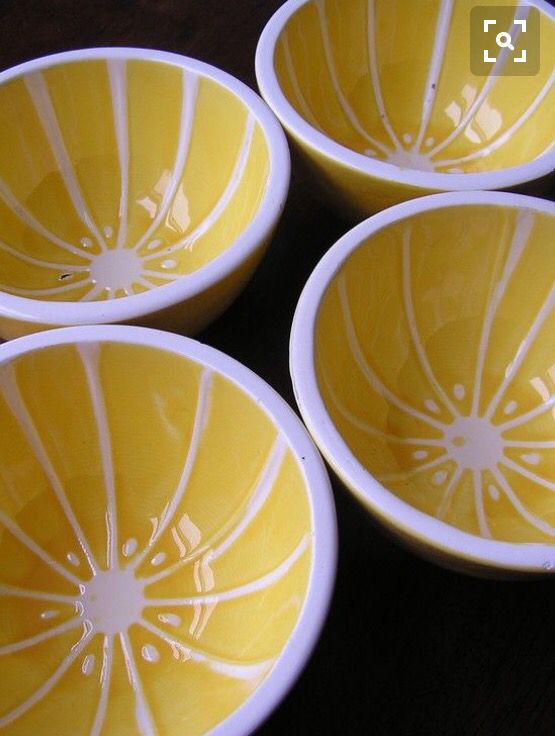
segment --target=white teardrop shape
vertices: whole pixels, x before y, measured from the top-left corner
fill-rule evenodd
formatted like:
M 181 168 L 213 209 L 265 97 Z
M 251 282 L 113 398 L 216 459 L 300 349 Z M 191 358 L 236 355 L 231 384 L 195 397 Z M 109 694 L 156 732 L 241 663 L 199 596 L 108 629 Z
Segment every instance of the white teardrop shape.
M 59 615 L 59 611 L 57 610 L 45 610 L 47 611 L 43 611 L 40 615 L 41 619 L 45 620 L 49 620 L 55 618 Z
M 424 402 L 424 406 L 430 411 L 433 413 L 438 414 L 440 413 L 440 410 L 436 402 L 432 399 L 426 399 Z
M 80 241 L 81 245 L 86 248 L 91 248 L 93 244 L 92 241 L 89 237 L 84 237 L 80 239 Z
M 160 552 L 151 559 L 151 564 L 154 566 L 158 566 L 163 563 L 166 558 L 166 553 L 162 552 Z
M 495 485 L 491 484 L 490 486 L 489 484 L 488 491 L 490 496 L 494 501 L 498 501 L 500 497 L 500 494 L 498 489 Z
M 413 453 L 413 457 L 418 460 L 424 459 L 428 456 L 428 452 L 424 450 L 418 450 Z
M 176 267 L 178 265 L 176 260 L 172 259 L 167 259 L 162 262 L 161 266 L 165 269 L 172 269 Z
M 455 384 L 454 388 L 453 389 L 454 396 L 459 400 L 460 400 L 464 399 L 466 394 L 465 387 L 461 384 Z
M 137 540 L 134 538 L 130 538 L 122 545 L 122 553 L 124 557 L 130 557 L 136 552 L 138 544 Z
M 363 152 L 368 156 L 374 156 L 376 155 L 376 151 L 374 149 L 368 148 Z
M 162 623 L 175 627 L 179 627 L 181 625 L 182 621 L 181 617 L 176 614 L 168 613 L 159 613 L 158 616 L 158 620 Z
M 412 142 L 412 135 L 408 133 L 404 133 L 402 136 L 403 143 L 404 142 L 408 144 Z
M 517 407 L 517 402 L 513 400 L 512 400 L 508 402 L 504 408 L 504 412 L 507 416 L 513 413 Z
M 113 236 L 113 228 L 110 226 L 105 226 L 103 230 L 105 237 L 110 238 Z
M 79 558 L 73 553 L 71 552 L 66 555 L 67 559 L 71 565 L 77 567 L 81 564 Z
M 448 475 L 446 471 L 439 471 L 434 474 L 432 481 L 435 485 L 440 485 L 446 480 L 447 476 Z
M 161 239 L 156 239 L 147 244 L 147 250 L 154 250 L 161 245 L 162 241 Z
M 538 453 L 528 453 L 530 454 L 525 454 L 521 455 L 522 460 L 523 460 L 527 463 L 533 465 L 537 465 L 540 463 L 541 457 Z
M 428 147 L 432 146 L 435 142 L 435 139 L 432 137 L 428 137 L 425 142 L 425 145 Z
M 89 653 L 84 659 L 82 665 L 82 671 L 85 676 L 90 676 L 94 669 L 95 659 L 95 655 Z
M 159 650 L 154 646 L 149 644 L 147 644 L 142 647 L 141 654 L 144 660 L 148 662 L 153 663 L 158 662 L 160 658 Z
M 455 167 L 451 167 L 453 168 L 449 168 L 448 171 L 450 173 L 463 173 L 463 171 L 461 168 Z

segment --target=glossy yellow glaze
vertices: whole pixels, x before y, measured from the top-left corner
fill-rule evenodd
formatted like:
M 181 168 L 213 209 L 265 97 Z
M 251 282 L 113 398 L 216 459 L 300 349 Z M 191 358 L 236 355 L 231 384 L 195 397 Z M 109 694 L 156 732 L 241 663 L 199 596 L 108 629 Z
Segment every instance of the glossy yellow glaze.
M 385 226 L 360 245 L 346 260 L 324 294 L 317 320 L 315 357 L 319 387 L 329 414 L 352 453 L 377 480 L 411 506 L 471 534 L 502 541 L 552 543 L 555 536 L 555 409 L 555 372 L 553 361 L 555 318 L 555 269 L 553 265 L 554 215 L 522 208 L 487 205 L 453 206 L 418 213 Z
M 470 68 L 470 10 L 480 4 L 473 0 L 421 0 L 416 13 L 412 0 L 308 0 L 291 15 L 278 37 L 273 60 L 278 82 L 289 104 L 313 130 L 369 160 L 392 164 L 405 172 L 415 171 L 414 182 L 402 183 L 394 181 L 395 174 L 361 169 L 359 165 L 348 164 L 340 155 L 327 153 L 281 114 L 280 116 L 332 198 L 351 214 L 366 215 L 406 199 L 450 188 L 419 182 L 415 174 L 426 172 L 446 174 L 493 172 L 532 161 L 553 146 L 555 35 L 555 23 L 546 13 L 540 13 L 541 59 L 539 73 L 529 76 L 474 76 Z M 516 39 L 516 55 L 523 42 L 524 35 Z M 488 6 L 507 4 L 496 0 Z
M 213 262 L 237 239 L 257 213 L 266 189 L 270 166 L 267 139 L 256 117 L 234 93 L 211 79 L 169 63 L 120 58 L 108 60 L 69 61 L 15 78 L 0 87 L 0 289 L 14 295 L 43 300 L 64 301 L 105 300 L 140 293 L 168 284 Z
M 265 679 L 291 634 L 304 601 L 311 567 L 311 515 L 303 473 L 283 435 L 256 401 L 219 373 L 163 350 L 110 343 L 55 346 L 30 353 L 0 367 L 0 676 L 0 729 L 11 736 L 35 733 L 54 736 L 70 732 L 75 735 L 156 733 L 179 736 L 206 733 L 241 705 Z

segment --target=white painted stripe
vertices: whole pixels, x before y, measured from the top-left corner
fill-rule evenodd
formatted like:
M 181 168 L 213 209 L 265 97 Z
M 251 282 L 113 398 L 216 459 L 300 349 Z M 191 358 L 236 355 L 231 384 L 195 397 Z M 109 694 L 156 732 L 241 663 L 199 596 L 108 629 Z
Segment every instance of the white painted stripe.
M 474 492 L 475 508 L 477 516 L 478 524 L 481 536 L 485 538 L 491 538 L 492 536 L 487 522 L 484 505 L 483 496 L 483 490 L 481 480 L 481 472 L 478 470 L 473 470 L 472 473 L 474 485 Z
M 513 379 L 533 344 L 546 319 L 551 313 L 555 305 L 555 283 L 550 291 L 525 338 L 520 342 L 515 356 L 507 368 L 502 382 L 491 401 L 485 414 L 485 418 L 491 418 L 503 395 Z M 506 429 L 506 424 L 502 426 Z
M 119 636 L 130 683 L 135 695 L 135 717 L 140 736 L 156 736 L 156 731 L 152 717 L 144 692 L 133 654 L 131 644 L 126 633 L 121 632 Z
M 533 441 L 511 440 L 503 440 L 503 444 L 505 447 L 526 448 L 549 449 L 555 449 L 555 441 Z
M 144 277 L 150 277 L 170 281 L 174 281 L 178 280 L 189 274 L 169 273 L 162 271 L 159 272 L 144 268 L 143 268 L 142 272 Z
M 123 59 L 109 59 L 107 62 L 110 85 L 115 134 L 116 138 L 120 171 L 120 199 L 118 216 L 119 220 L 118 233 L 116 243 L 116 248 L 124 248 L 127 235 L 129 188 L 129 142 L 128 119 L 127 80 L 127 62 Z
M 325 0 L 314 0 L 314 4 L 318 12 L 321 33 L 325 56 L 326 64 L 335 93 L 340 106 L 345 116 L 356 132 L 369 143 L 386 155 L 390 153 L 389 149 L 383 144 L 370 135 L 362 126 L 354 110 L 345 96 L 342 89 L 339 81 L 330 40 L 325 9 Z
M 52 262 L 39 259 L 15 248 L 0 240 L 0 249 L 12 256 L 25 262 L 38 267 L 43 268 L 63 271 L 68 273 L 83 272 L 88 270 L 87 265 L 79 266 L 67 264 Z
M 533 212 L 529 210 L 519 210 L 516 217 L 514 233 L 508 251 L 499 281 L 495 285 L 494 289 L 487 307 L 480 338 L 474 383 L 474 389 L 471 412 L 471 416 L 477 416 L 480 404 L 485 360 L 488 348 L 493 321 L 508 284 L 519 262 L 526 247 L 535 219 Z M 501 241 L 499 253 L 503 243 Z
M 36 645 L 49 640 L 83 625 L 82 619 L 77 618 L 65 622 L 56 627 L 49 629 L 29 638 L 16 642 L 0 646 L 0 656 L 6 656 L 32 647 Z
M 0 283 L 0 290 L 17 295 L 27 297 L 32 297 L 36 296 L 40 297 L 65 293 L 70 292 L 83 287 L 88 283 L 88 277 L 68 284 L 64 284 L 57 287 L 46 288 L 42 289 L 32 289 L 15 287 L 10 285 Z
M 465 156 L 453 159 L 436 161 L 436 167 L 445 167 L 467 162 L 479 158 L 483 158 L 496 150 L 506 143 L 526 122 L 536 111 L 546 96 L 551 90 L 555 81 L 555 71 L 553 71 L 549 78 L 533 101 L 526 109 L 522 115 L 512 125 L 490 144 Z
M 503 459 L 503 465 L 524 477 L 528 480 L 533 482 L 551 492 L 555 492 L 555 482 L 553 482 L 536 474 L 505 456 Z
M 438 519 L 443 519 L 446 513 L 455 490 L 461 478 L 463 471 L 462 467 L 458 467 L 451 478 L 443 494 L 441 502 L 438 507 L 436 514 Z
M 443 433 L 445 427 L 444 423 L 424 414 L 401 400 L 384 385 L 367 363 L 357 338 L 350 312 L 346 283 L 346 277 L 344 273 L 340 273 L 337 278 L 337 285 L 348 342 L 352 354 L 359 369 L 373 390 L 400 410 L 412 417 L 438 429 Z
M 0 178 L 0 197 L 19 219 L 23 223 L 42 237 L 64 250 L 90 261 L 90 254 L 84 250 L 71 244 L 55 235 L 42 225 L 17 199 L 4 181 Z
M 138 567 L 167 528 L 173 519 L 176 512 L 183 499 L 197 456 L 201 441 L 209 416 L 213 374 L 210 369 L 204 367 L 200 379 L 196 411 L 190 442 L 180 479 L 171 500 L 161 513 L 159 522 L 146 547 L 133 558 L 127 569 L 134 570 Z
M 300 108 L 306 120 L 318 130 L 323 133 L 325 132 L 309 106 L 300 86 L 292 58 L 289 42 L 287 29 L 281 34 L 281 40 L 287 71 L 292 87 Z
M 46 82 L 41 72 L 25 75 L 24 82 L 37 112 L 66 188 L 71 201 L 78 216 L 93 235 L 103 250 L 107 248 L 103 237 L 93 220 L 85 202 L 80 186 L 71 162 L 48 90 Z
M 0 596 L 23 598 L 35 600 L 42 600 L 50 602 L 56 602 L 71 605 L 76 602 L 76 597 L 65 595 L 61 595 L 47 592 L 15 587 L 10 585 L 0 584 Z
M 140 623 L 145 629 L 165 642 L 171 647 L 181 653 L 184 660 L 189 660 L 206 665 L 211 670 L 223 675 L 237 679 L 246 680 L 257 679 L 265 675 L 274 663 L 274 659 L 254 664 L 244 664 L 223 659 L 201 651 L 197 648 L 193 649 L 190 645 L 179 638 L 170 635 L 158 627 L 143 619 Z
M 399 472 L 387 473 L 376 476 L 381 483 L 389 482 L 403 481 L 421 473 L 422 472 L 426 472 L 444 464 L 452 459 L 445 452 L 440 456 L 424 464 L 404 469 Z
M 403 231 L 402 256 L 402 282 L 404 306 L 410 335 L 422 369 L 430 385 L 454 418 L 459 417 L 460 414 L 438 381 L 432 369 L 420 337 L 412 296 L 411 279 L 411 255 L 410 251 L 412 231 L 409 225 L 406 225 Z
M 4 512 L 0 511 L 0 523 L 20 542 L 25 546 L 47 565 L 63 577 L 77 586 L 82 585 L 82 580 L 66 569 L 37 544 L 9 517 Z
M 103 661 L 100 679 L 100 695 L 90 736 L 100 736 L 104 724 L 107 708 L 111 680 L 113 656 L 113 641 L 111 636 L 105 636 L 103 644 Z
M 369 0 L 368 5 L 368 46 L 370 73 L 375 100 L 380 118 L 396 150 L 401 150 L 402 148 L 389 120 L 382 95 L 377 58 L 377 36 L 375 26 L 375 4 L 374 0 Z
M 0 389 L 8 406 L 21 429 L 51 485 L 57 499 L 72 529 L 93 573 L 97 574 L 97 565 L 92 552 L 75 514 L 67 498 L 63 485 L 54 468 L 49 458 L 39 433 L 31 417 L 20 393 L 17 383 L 14 366 L 9 364 L 0 379 Z
M 81 653 L 90 640 L 91 633 L 84 637 L 72 647 L 71 653 L 62 661 L 62 663 L 48 679 L 29 697 L 17 707 L 0 718 L 0 728 L 6 727 L 29 710 L 48 695 Z
M 526 509 L 515 494 L 501 471 L 496 468 L 491 468 L 492 473 L 497 482 L 513 507 L 521 516 L 525 520 L 541 532 L 551 536 L 555 536 L 555 528 L 544 521 L 537 516 Z
M 239 154 L 229 180 L 220 198 L 214 207 L 204 220 L 188 235 L 170 247 L 163 249 L 145 257 L 143 261 L 147 262 L 153 259 L 164 257 L 178 250 L 194 245 L 195 241 L 207 232 L 216 222 L 226 209 L 237 189 L 244 175 L 248 160 L 256 121 L 250 112 L 246 121 L 245 131 Z
M 100 285 L 93 286 L 92 281 L 90 285 L 91 288 L 81 297 L 80 301 L 93 301 L 105 291 L 105 286 Z
M 189 153 L 195 114 L 198 91 L 198 76 L 183 69 L 182 78 L 182 109 L 179 138 L 173 170 L 155 217 L 147 230 L 135 245 L 133 249 L 138 250 L 152 239 L 166 217 L 183 177 L 184 171 Z
M 523 425 L 555 407 L 555 393 L 550 399 L 536 407 L 536 408 L 518 416 L 513 419 L 498 425 L 498 428 L 504 432 L 509 430 L 515 427 Z
M 434 104 L 446 47 L 448 37 L 450 28 L 453 8 L 453 0 L 442 0 L 438 16 L 437 24 L 435 32 L 435 39 L 425 91 L 423 103 L 422 116 L 420 128 L 413 147 L 415 151 L 419 151 L 426 133 Z
M 99 373 L 100 345 L 96 343 L 79 344 L 77 349 L 84 368 L 97 429 L 99 447 L 101 456 L 106 497 L 107 555 L 108 569 L 115 569 L 119 568 L 118 553 L 118 527 L 114 469 L 110 428 L 108 420 L 104 396 Z

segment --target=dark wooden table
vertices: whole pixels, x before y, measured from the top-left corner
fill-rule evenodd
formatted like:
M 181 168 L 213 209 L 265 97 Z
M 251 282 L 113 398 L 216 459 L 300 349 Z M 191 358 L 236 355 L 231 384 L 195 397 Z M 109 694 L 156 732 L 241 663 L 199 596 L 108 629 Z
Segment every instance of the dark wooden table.
M 338 486 L 335 491 L 340 529 L 340 555 L 337 586 L 327 625 L 312 659 L 293 691 L 274 715 L 259 731 L 257 736 L 358 736 L 555 736 L 555 582 L 506 583 L 477 580 L 451 573 L 421 561 L 393 544 L 372 527 L 366 515 Z M 255 88 L 254 56 L 257 37 L 281 0 L 0 0 L 0 68 L 49 53 L 80 47 L 119 45 L 158 48 L 194 56 L 224 69 Z M 324 252 L 348 227 L 325 208 L 296 180 L 294 167 L 290 197 L 282 223 L 263 265 L 236 304 L 199 338 L 233 356 L 261 375 L 294 405 L 288 370 L 288 338 L 293 311 L 304 282 Z

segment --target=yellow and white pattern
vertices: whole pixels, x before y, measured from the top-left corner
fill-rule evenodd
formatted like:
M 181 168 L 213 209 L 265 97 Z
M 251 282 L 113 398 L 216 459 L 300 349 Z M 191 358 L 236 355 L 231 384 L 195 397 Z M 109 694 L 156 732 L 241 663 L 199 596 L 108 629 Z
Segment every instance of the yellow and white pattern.
M 111 341 L 54 345 L 26 353 L 0 366 L 0 729 L 11 736 L 32 734 L 107 736 L 205 734 L 244 703 L 270 672 L 295 627 L 305 599 L 312 562 L 312 519 L 305 477 L 287 438 L 256 400 L 216 370 L 166 350 Z

